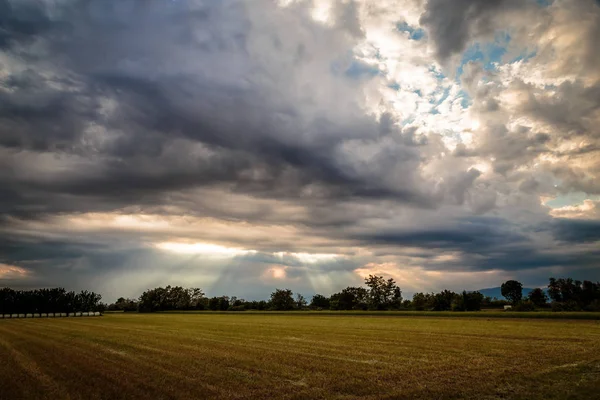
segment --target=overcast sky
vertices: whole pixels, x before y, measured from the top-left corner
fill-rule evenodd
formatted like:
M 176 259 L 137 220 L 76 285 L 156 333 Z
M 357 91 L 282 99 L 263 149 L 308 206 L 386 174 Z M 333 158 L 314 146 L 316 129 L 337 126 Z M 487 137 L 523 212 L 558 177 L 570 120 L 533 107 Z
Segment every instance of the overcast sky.
M 316 292 L 327 294 L 361 282 L 369 273 L 394 277 L 406 294 L 447 288 L 457 290 L 498 286 L 506 279 L 517 278 L 527 286 L 545 286 L 550 275 L 600 280 L 600 4 L 591 0 L 0 0 L 0 285 L 21 288 L 56 286 L 99 291 L 109 303 L 119 296 L 138 296 L 143 290 L 166 284 L 201 287 L 210 295 L 232 294 L 250 299 L 265 299 L 276 286 L 310 295 Z

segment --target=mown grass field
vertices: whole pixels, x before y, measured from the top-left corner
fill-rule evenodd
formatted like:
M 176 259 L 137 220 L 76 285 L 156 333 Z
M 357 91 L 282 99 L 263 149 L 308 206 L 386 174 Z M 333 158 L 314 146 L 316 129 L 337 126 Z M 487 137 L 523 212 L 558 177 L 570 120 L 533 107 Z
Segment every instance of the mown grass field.
M 0 320 L 0 399 L 111 399 L 130 398 L 290 399 L 431 399 L 460 398 L 483 399 L 600 399 L 600 322 L 596 321 L 334 315 L 252 314 L 204 314 L 111 314 L 98 318 Z

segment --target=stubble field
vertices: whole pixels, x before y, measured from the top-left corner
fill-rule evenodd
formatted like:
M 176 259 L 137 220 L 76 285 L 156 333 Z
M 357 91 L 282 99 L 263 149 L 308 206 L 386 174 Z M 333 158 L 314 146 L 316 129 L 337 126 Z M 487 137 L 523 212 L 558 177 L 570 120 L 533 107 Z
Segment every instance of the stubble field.
M 460 398 L 483 399 L 600 399 L 600 322 L 594 321 L 336 315 L 252 314 L 204 314 L 112 314 L 97 318 L 0 320 L 0 399 L 118 399 L 122 398 L 183 399 L 403 399 L 441 399 Z

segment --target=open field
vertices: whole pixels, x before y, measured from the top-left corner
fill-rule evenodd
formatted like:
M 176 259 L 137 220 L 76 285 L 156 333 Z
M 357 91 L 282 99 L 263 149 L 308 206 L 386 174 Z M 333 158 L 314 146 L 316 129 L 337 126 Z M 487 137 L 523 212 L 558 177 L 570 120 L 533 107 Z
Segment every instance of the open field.
M 328 310 L 318 311 L 261 311 L 249 310 L 242 312 L 236 312 L 240 315 L 255 315 L 259 314 L 266 315 L 283 315 L 306 316 L 310 317 L 317 316 L 379 316 L 414 317 L 424 317 L 463 318 L 484 318 L 488 319 L 493 318 L 516 319 L 561 319 L 584 320 L 600 320 L 600 312 L 562 312 L 542 311 L 522 312 L 498 310 L 499 309 L 490 309 L 481 311 L 465 312 L 435 311 L 366 311 L 359 310 L 355 311 L 332 311 Z M 175 314 L 204 314 L 208 315 L 221 314 L 231 315 L 233 311 L 168 311 L 164 313 Z
M 450 398 L 497 399 L 600 399 L 600 322 L 596 321 L 370 316 L 265 314 L 113 314 L 96 318 L 0 320 L 0 399 L 125 398 L 303 399 L 322 398 L 417 399 Z

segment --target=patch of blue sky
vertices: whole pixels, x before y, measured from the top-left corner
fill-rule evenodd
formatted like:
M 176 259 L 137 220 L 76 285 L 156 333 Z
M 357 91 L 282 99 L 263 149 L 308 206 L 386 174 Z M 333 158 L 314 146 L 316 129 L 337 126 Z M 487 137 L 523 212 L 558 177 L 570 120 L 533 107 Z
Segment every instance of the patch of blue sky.
M 443 103 L 448 97 L 450 93 L 450 87 L 444 87 L 442 96 L 438 99 L 437 100 L 434 96 L 429 99 L 429 103 L 434 105 L 437 106 Z
M 526 62 L 533 58 L 537 55 L 537 51 L 535 50 L 533 51 L 532 51 L 521 54 L 514 58 L 509 61 L 509 63 L 513 63 L 521 61 L 524 62 Z
M 591 196 L 583 192 L 573 192 L 563 195 L 559 195 L 553 199 L 546 202 L 545 205 L 546 205 L 552 208 L 559 208 L 567 206 L 582 205 L 585 199 L 589 199 L 597 201 L 600 200 L 600 196 Z
M 442 81 L 442 80 L 447 77 L 439 70 L 434 66 L 430 66 L 428 70 L 438 81 Z
M 536 0 L 536 2 L 540 5 L 544 7 L 547 7 L 553 4 L 554 0 Z
M 390 89 L 397 91 L 399 91 L 401 89 L 401 85 L 398 83 L 396 82 L 394 82 L 387 85 Z
M 401 22 L 396 24 L 396 29 L 401 32 L 406 32 L 409 34 L 409 38 L 413 40 L 418 40 L 416 41 L 423 39 L 425 36 L 425 32 L 423 29 L 414 27 L 409 25 L 406 21 Z
M 460 66 L 457 69 L 457 80 L 462 74 L 465 66 L 468 62 L 475 61 L 479 61 L 486 70 L 496 70 L 496 66 L 501 63 L 504 56 L 507 52 L 507 47 L 511 40 L 511 36 L 508 32 L 504 32 L 497 35 L 494 42 L 482 43 L 475 43 L 464 51 Z
M 460 103 L 462 108 L 468 108 L 472 103 L 472 98 L 463 90 L 461 90 L 458 94 L 457 98 L 459 98 L 461 99 Z
M 463 53 L 463 57 L 460 65 L 457 70 L 457 77 L 462 75 L 465 65 L 472 61 L 479 61 L 486 70 L 496 70 L 496 64 L 502 62 L 502 57 L 506 52 L 506 48 L 493 43 L 486 44 L 482 45 L 477 43 L 470 47 Z

